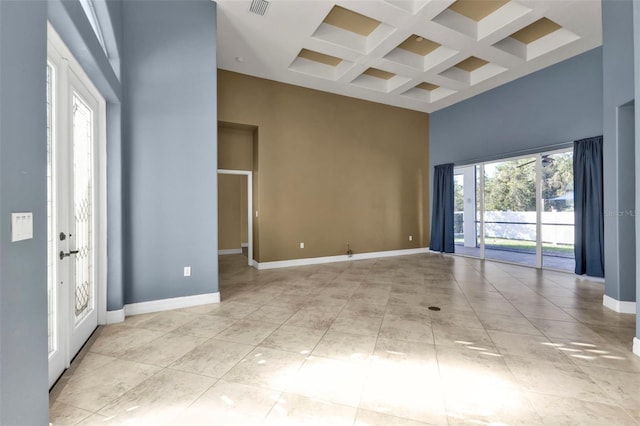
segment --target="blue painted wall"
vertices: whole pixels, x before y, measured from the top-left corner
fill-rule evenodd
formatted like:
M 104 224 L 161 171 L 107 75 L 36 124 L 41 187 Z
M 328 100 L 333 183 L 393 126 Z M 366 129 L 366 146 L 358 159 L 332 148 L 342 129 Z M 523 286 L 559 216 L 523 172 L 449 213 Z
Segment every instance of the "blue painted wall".
M 635 301 L 635 217 L 629 213 L 635 209 L 634 150 L 634 141 L 625 127 L 625 111 L 619 108 L 634 101 L 633 27 L 633 6 L 631 0 L 604 0 L 602 4 L 603 22 L 603 95 L 604 173 L 605 184 L 604 199 L 605 221 L 605 294 L 614 299 L 624 301 Z
M 106 109 L 107 119 L 107 253 L 107 311 L 117 311 L 123 309 L 124 303 L 124 275 L 123 218 L 123 168 L 122 147 L 122 105 L 118 102 L 109 102 Z
M 124 94 L 123 129 L 124 134 L 123 155 L 124 218 L 124 303 L 130 303 L 218 292 L 217 241 L 217 87 L 216 64 L 216 4 L 208 0 L 180 1 L 124 1 L 123 6 L 123 38 L 122 73 Z M 183 277 L 183 266 L 192 266 L 192 277 Z
M 0 425 L 48 425 L 47 296 L 46 143 L 46 102 L 45 98 L 46 36 L 46 2 L 32 1 L 0 1 L 0 254 Z M 34 239 L 11 243 L 11 212 L 33 211 L 34 225 Z
M 124 267 L 123 234 L 123 184 L 122 131 L 122 96 L 118 100 L 107 101 L 107 218 L 107 311 L 114 311 L 124 308 L 124 279 L 123 275 Z M 95 2 L 96 12 L 101 23 L 104 40 L 109 56 L 109 61 L 122 90 L 120 57 L 122 53 L 122 2 L 118 0 L 108 0 L 104 2 Z
M 430 161 L 432 170 L 434 165 L 451 162 L 462 163 L 519 152 L 536 150 L 551 145 L 602 134 L 602 50 L 597 48 L 580 55 L 434 113 L 430 117 Z

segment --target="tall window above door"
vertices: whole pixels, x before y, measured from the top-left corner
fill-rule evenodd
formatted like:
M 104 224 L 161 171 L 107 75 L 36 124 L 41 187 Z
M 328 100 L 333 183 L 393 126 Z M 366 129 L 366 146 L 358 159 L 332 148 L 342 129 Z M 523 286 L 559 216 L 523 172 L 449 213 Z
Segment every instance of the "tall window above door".
M 103 32 L 96 11 L 95 5 L 93 0 L 79 0 L 96 36 L 106 56 L 109 57 L 105 42 Z

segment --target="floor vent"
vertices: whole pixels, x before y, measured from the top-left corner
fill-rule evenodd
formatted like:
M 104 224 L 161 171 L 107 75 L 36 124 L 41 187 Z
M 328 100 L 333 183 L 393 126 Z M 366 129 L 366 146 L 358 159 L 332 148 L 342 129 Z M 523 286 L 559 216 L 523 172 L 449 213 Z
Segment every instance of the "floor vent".
M 253 0 L 250 7 L 250 11 L 256 14 L 263 16 L 265 15 L 269 5 L 269 1 L 265 0 Z

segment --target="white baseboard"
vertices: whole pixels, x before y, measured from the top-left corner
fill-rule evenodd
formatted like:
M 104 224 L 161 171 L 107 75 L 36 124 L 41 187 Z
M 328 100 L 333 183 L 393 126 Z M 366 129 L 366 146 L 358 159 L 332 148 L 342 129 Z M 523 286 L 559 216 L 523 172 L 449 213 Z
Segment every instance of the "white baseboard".
M 249 244 L 247 242 L 243 242 L 242 244 L 241 242 L 241 247 L 244 248 L 248 248 Z
M 111 324 L 118 323 L 124 321 L 125 317 L 125 312 L 124 308 L 119 310 L 113 311 L 107 311 L 106 320 L 106 324 Z
M 640 339 L 636 337 L 634 337 L 633 344 L 633 353 L 638 356 L 640 357 Z
M 152 301 L 129 304 L 124 306 L 124 312 L 125 316 L 156 312 L 194 306 L 213 303 L 220 303 L 220 292 L 212 293 L 190 296 L 156 300 Z
M 610 297 L 604 294 L 603 299 L 603 305 L 608 308 L 614 311 L 619 313 L 630 314 L 636 314 L 636 302 L 620 301 Z
M 427 248 L 418 248 L 416 249 L 410 249 L 375 252 L 354 254 L 350 257 L 346 255 L 333 256 L 309 258 L 288 260 L 283 261 L 263 262 L 261 263 L 254 261 L 254 267 L 260 270 L 283 268 L 292 267 L 350 261 L 380 258 L 410 255 L 428 253 L 429 249 Z
M 242 254 L 242 249 L 240 248 L 238 249 L 227 249 L 219 250 L 218 253 L 220 255 L 227 255 Z

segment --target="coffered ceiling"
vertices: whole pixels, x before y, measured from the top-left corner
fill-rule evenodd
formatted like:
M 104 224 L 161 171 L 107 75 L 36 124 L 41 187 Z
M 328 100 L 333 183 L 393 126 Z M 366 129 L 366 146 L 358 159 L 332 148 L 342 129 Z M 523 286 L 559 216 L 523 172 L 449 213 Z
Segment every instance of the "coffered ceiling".
M 218 0 L 218 66 L 222 69 L 338 94 L 425 112 L 432 112 L 601 45 L 602 41 L 600 0 L 367 0 L 345 1 L 305 0 Z

